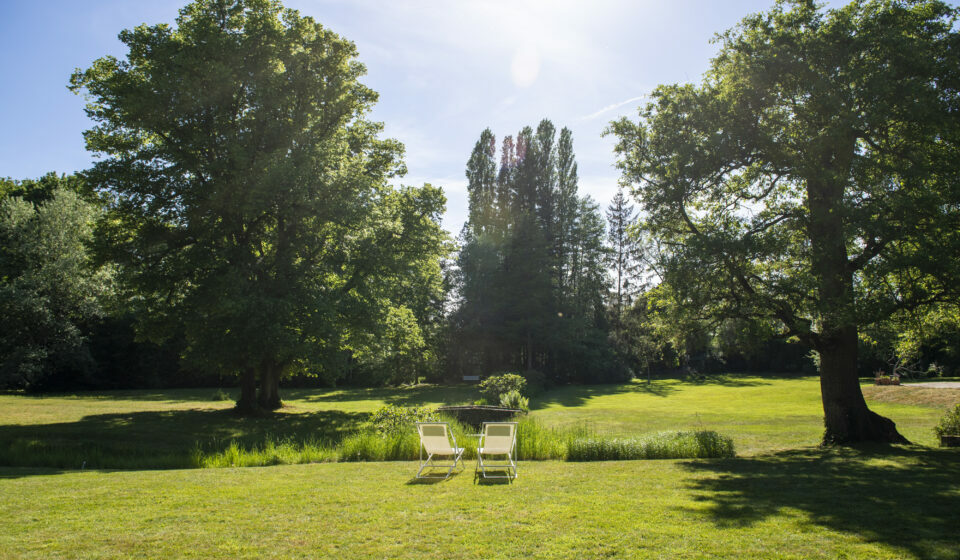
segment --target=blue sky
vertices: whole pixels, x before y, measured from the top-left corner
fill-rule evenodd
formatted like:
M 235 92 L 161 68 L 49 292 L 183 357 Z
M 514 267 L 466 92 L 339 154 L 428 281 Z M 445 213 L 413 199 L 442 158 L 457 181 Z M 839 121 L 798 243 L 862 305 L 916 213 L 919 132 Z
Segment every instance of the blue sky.
M 385 122 L 387 135 L 405 142 L 409 174 L 399 182 L 417 185 L 427 182 L 444 187 L 449 202 L 443 226 L 457 234 L 467 214 L 464 165 L 480 132 L 489 126 L 499 138 L 547 118 L 572 130 L 582 190 L 606 206 L 617 187 L 613 139 L 600 137 L 609 120 L 632 114 L 657 84 L 698 81 L 717 48 L 709 42 L 713 35 L 735 25 L 744 15 L 767 9 L 773 0 L 711 1 L 700 0 L 570 1 L 287 0 L 284 5 L 297 9 L 357 44 L 361 60 L 369 67 L 365 83 L 381 94 L 372 118 Z M 123 57 L 125 50 L 116 37 L 120 30 L 145 23 L 173 22 L 186 0 L 44 0 L 0 0 L 0 74 L 5 82 L 0 91 L 0 176 L 31 179 L 50 171 L 71 173 L 88 167 L 93 160 L 84 147 L 81 133 L 91 125 L 83 113 L 83 99 L 65 89 L 71 71 L 107 54 Z

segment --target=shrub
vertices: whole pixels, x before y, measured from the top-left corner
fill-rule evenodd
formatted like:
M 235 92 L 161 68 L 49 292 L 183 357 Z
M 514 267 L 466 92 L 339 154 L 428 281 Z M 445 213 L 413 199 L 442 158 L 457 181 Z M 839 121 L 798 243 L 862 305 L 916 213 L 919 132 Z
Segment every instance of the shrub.
M 518 409 L 528 413 L 529 410 L 529 399 L 522 396 L 517 390 L 512 390 L 500 395 L 500 405 L 507 408 Z
M 568 444 L 567 461 L 591 461 L 614 460 L 698 458 L 718 458 L 734 456 L 734 447 L 731 439 L 712 431 L 688 431 L 684 432 L 665 432 L 641 438 L 621 438 L 605 439 L 592 437 L 576 438 Z
M 945 372 L 946 368 L 933 361 L 929 366 L 926 372 L 926 376 L 929 378 L 935 378 L 944 377 Z
M 935 428 L 935 431 L 938 436 L 960 436 L 960 402 L 952 409 L 948 409 Z
M 228 392 L 221 388 L 214 392 L 211 398 L 212 401 L 226 401 L 233 400 L 231 396 Z
M 408 432 L 412 429 L 415 422 L 426 421 L 431 419 L 436 415 L 436 411 L 428 407 L 404 407 L 387 404 L 374 411 L 371 418 L 371 422 L 377 431 L 384 434 L 388 434 L 402 432 Z
M 511 373 L 491 376 L 479 384 L 481 393 L 495 399 L 499 399 L 500 395 L 513 391 L 523 394 L 527 383 L 525 379 L 519 375 Z

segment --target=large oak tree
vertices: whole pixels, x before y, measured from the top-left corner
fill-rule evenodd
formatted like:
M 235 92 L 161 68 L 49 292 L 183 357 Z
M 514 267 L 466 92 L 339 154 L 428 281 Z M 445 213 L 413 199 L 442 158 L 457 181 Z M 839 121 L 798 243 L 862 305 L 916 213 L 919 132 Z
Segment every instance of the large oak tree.
M 386 181 L 404 172 L 402 144 L 379 138 L 382 126 L 365 118 L 378 96 L 359 81 L 365 70 L 353 44 L 313 21 L 270 0 L 198 0 L 182 9 L 175 25 L 145 25 L 121 32 L 120 39 L 129 49 L 125 60 L 107 56 L 73 75 L 71 87 L 88 95 L 87 113 L 97 125 L 85 133 L 88 148 L 104 157 L 88 173 L 90 180 L 114 197 L 116 246 L 149 336 L 184 336 L 188 359 L 242 377 L 238 408 L 246 412 L 280 407 L 279 377 L 291 371 L 328 372 L 363 357 L 419 347 L 422 338 L 417 320 L 424 312 L 406 305 L 416 285 L 439 285 L 439 258 L 445 239 L 437 223 L 445 201 L 439 189 L 433 187 L 394 189 Z
M 635 123 L 625 119 L 612 123 L 624 181 L 630 183 L 646 217 L 645 227 L 664 244 L 661 268 L 680 300 L 712 317 L 754 317 L 778 322 L 784 335 L 798 338 L 819 353 L 826 442 L 905 441 L 891 421 L 868 410 L 857 377 L 858 330 L 900 311 L 957 298 L 960 275 L 960 150 L 960 37 L 955 29 L 957 10 L 938 1 L 858 1 L 836 10 L 824 10 L 810 1 L 779 2 L 771 11 L 751 16 L 716 39 L 721 47 L 701 85 L 660 86 Z

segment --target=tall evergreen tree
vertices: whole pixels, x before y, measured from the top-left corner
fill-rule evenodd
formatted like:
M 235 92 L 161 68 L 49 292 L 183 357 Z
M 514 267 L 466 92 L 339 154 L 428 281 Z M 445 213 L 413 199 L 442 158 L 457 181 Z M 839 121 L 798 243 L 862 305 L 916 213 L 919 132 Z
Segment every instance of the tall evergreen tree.
M 635 206 L 629 204 L 621 186 L 606 210 L 608 228 L 607 237 L 611 251 L 611 264 L 613 279 L 613 297 L 612 306 L 615 330 L 623 324 L 623 314 L 630 305 L 633 297 L 639 287 L 639 243 L 629 230 L 636 224 Z
M 494 170 L 496 140 L 489 129 L 482 133 L 467 164 L 470 217 L 462 232 L 457 289 L 460 297 L 453 321 L 466 355 L 458 357 L 462 368 L 488 372 L 500 368 L 544 369 L 556 378 L 589 379 L 594 372 L 584 365 L 590 360 L 570 360 L 570 356 L 579 356 L 584 345 L 605 339 L 596 333 L 603 328 L 603 298 L 606 287 L 603 217 L 593 200 L 578 197 L 576 165 L 570 130 L 561 129 L 558 142 L 555 126 L 546 119 L 535 128 L 525 127 L 515 137 L 507 136 L 501 144 L 499 169 Z

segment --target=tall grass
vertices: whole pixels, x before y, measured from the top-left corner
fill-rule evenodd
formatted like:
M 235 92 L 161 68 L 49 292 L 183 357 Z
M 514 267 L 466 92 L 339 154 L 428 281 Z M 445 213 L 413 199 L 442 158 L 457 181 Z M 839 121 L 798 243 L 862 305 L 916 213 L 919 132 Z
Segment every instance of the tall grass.
M 266 440 L 263 444 L 246 447 L 233 440 L 225 449 L 204 450 L 199 444 L 191 455 L 192 466 L 203 468 L 236 467 L 265 466 L 285 464 L 300 464 L 322 462 L 335 462 L 338 458 L 337 451 L 331 446 L 323 442 L 313 441 L 299 442 L 291 440 L 276 440 L 271 438 Z
M 243 467 L 345 461 L 416 461 L 420 455 L 419 438 L 413 425 L 385 432 L 368 423 L 339 441 L 283 439 L 268 436 L 260 443 L 238 440 L 212 441 L 182 450 L 161 450 L 143 446 L 137 447 L 62 443 L 50 444 L 35 440 L 15 440 L 0 448 L 0 463 L 7 466 L 46 467 L 69 469 L 142 469 Z M 599 436 L 585 424 L 565 428 L 549 427 L 533 417 L 523 417 L 518 421 L 517 442 L 517 459 L 522 461 L 537 460 L 599 461 L 610 460 L 729 457 L 735 453 L 731 439 L 710 431 L 665 432 L 638 438 L 607 438 Z M 443 418 L 450 426 L 458 447 L 465 447 L 464 460 L 475 460 L 478 441 L 476 429 L 462 424 L 451 418 Z
M 713 431 L 679 431 L 677 432 L 664 432 L 640 438 L 616 438 L 608 439 L 593 437 L 576 438 L 569 443 L 567 451 L 567 461 L 593 461 L 649 459 L 713 458 L 733 457 L 735 452 L 732 440 Z

